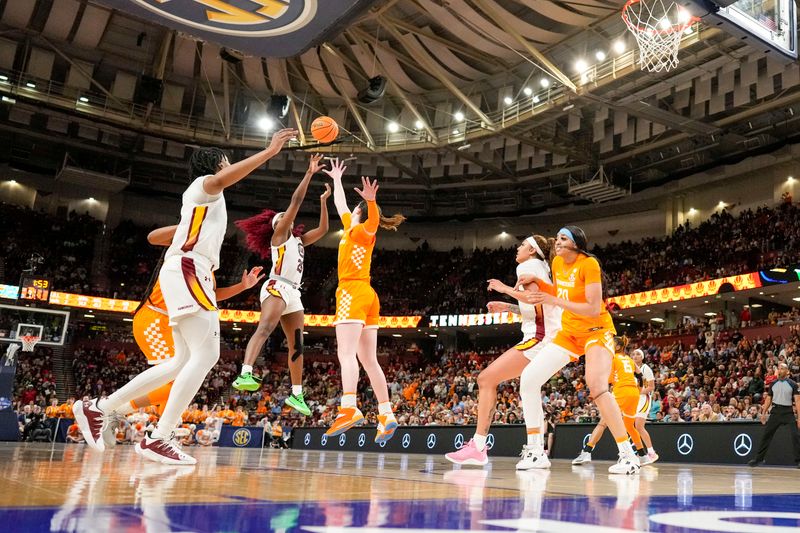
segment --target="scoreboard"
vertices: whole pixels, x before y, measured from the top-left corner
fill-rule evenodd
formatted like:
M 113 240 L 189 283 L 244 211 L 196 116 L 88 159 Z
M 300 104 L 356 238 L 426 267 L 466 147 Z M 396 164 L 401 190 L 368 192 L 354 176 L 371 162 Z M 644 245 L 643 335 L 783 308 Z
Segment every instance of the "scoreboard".
M 52 288 L 52 283 L 50 279 L 44 277 L 23 275 L 20 283 L 19 300 L 25 300 L 42 302 L 46 303 L 49 302 L 50 293 Z

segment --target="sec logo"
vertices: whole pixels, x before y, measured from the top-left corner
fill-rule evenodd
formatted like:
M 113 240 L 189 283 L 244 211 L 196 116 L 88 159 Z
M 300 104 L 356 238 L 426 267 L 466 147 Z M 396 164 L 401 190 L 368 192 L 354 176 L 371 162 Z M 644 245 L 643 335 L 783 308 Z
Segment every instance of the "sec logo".
M 250 443 L 251 439 L 251 435 L 250 430 L 245 428 L 241 428 L 234 432 L 232 439 L 235 446 L 242 447 L 246 446 Z
M 226 35 L 248 37 L 273 37 L 288 34 L 304 27 L 313 20 L 317 12 L 318 0 L 283 0 L 279 1 L 267 0 L 198 0 L 129 0 L 134 3 L 164 18 L 198 29 Z

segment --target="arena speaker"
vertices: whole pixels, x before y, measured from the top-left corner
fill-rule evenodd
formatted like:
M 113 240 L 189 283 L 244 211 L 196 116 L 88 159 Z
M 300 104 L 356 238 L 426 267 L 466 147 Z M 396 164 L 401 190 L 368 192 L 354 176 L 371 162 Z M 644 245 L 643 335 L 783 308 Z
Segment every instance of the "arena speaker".
M 145 75 L 141 75 L 139 79 L 135 93 L 134 98 L 135 103 L 140 104 L 153 104 L 158 105 L 161 100 L 163 88 L 163 80 Z
M 270 98 L 266 108 L 267 115 L 278 120 L 285 118 L 289 110 L 290 101 L 288 96 L 282 95 L 272 95 Z
M 384 96 L 386 88 L 386 80 L 381 76 L 376 76 L 368 80 L 368 86 L 357 94 L 357 98 L 360 103 L 367 104 L 373 103 L 379 100 Z

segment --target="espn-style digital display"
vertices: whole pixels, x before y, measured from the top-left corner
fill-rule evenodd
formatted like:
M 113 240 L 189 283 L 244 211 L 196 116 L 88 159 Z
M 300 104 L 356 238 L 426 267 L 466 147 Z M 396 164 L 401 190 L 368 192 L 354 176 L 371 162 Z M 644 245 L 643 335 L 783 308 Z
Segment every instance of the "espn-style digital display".
M 49 301 L 52 284 L 50 279 L 36 276 L 23 276 L 20 283 L 19 299 L 24 300 L 38 301 L 47 303 Z

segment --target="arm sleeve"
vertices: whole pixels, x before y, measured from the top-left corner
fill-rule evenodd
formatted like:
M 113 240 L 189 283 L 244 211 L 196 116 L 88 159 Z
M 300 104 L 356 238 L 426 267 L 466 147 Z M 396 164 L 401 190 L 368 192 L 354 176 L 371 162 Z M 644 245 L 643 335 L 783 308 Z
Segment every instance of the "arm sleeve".
M 372 234 L 376 233 L 379 225 L 380 219 L 380 215 L 377 204 L 374 200 L 367 202 L 368 212 L 368 216 L 366 221 L 364 225 L 366 232 Z
M 584 279 L 584 283 L 587 285 L 595 283 L 601 283 L 602 279 L 600 267 L 598 261 L 592 257 L 588 257 L 582 267 L 582 271 Z

